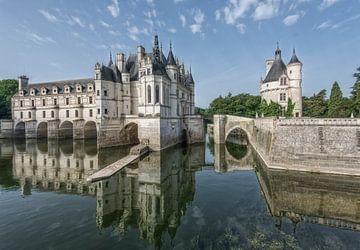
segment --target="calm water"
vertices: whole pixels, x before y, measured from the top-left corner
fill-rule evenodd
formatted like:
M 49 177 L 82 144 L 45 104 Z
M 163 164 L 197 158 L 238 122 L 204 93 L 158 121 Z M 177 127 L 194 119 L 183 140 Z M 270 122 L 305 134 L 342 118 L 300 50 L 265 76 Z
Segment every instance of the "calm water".
M 124 169 L 109 179 L 90 184 L 85 181 L 90 174 L 126 155 L 130 149 L 126 147 L 98 150 L 94 141 L 85 141 L 53 143 L 31 141 L 21 142 L 0 141 L 0 249 L 281 249 L 360 249 L 360 179 L 335 176 L 276 171 L 270 171 L 255 158 L 249 148 L 228 143 L 227 147 L 214 146 L 211 142 L 186 148 L 176 147 L 144 157 L 141 161 Z

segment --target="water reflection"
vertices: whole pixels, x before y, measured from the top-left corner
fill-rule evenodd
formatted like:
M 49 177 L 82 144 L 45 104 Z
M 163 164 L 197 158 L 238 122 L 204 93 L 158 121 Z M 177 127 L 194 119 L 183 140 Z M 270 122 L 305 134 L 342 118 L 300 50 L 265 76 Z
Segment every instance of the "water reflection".
M 111 226 L 115 228 L 118 233 L 122 235 L 126 234 L 130 226 L 132 226 L 139 229 L 140 238 L 146 240 L 157 249 L 161 248 L 165 232 L 173 240 L 186 210 L 188 204 L 192 202 L 195 191 L 195 172 L 204 165 L 204 155 L 205 153 L 203 145 L 185 148 L 179 147 L 169 149 L 159 152 L 155 152 L 146 157 L 136 164 L 130 165 L 109 179 L 97 182 L 97 225 L 100 230 Z
M 289 219 L 293 222 L 294 232 L 297 226 L 301 222 L 318 224 L 345 229 L 356 230 L 360 230 L 360 177 L 354 177 L 324 174 L 316 174 L 303 172 L 276 170 L 269 170 L 258 158 L 257 162 L 256 173 L 271 214 L 276 220 L 276 225 L 281 231 L 283 222 L 285 218 Z
M 31 189 L 36 188 L 42 190 L 49 190 L 70 192 L 71 193 L 95 195 L 95 185 L 86 182 L 86 178 L 106 165 L 111 163 L 128 154 L 130 148 L 117 148 L 110 150 L 98 152 L 96 141 L 92 140 L 71 140 L 55 141 L 28 140 L 24 141 L 15 141 L 14 145 L 7 143 L 2 143 L 1 146 L 2 151 L 9 152 L 13 151 L 12 161 L 14 178 L 18 179 L 21 187 L 21 196 L 31 195 Z M 115 152 L 116 157 L 112 156 Z

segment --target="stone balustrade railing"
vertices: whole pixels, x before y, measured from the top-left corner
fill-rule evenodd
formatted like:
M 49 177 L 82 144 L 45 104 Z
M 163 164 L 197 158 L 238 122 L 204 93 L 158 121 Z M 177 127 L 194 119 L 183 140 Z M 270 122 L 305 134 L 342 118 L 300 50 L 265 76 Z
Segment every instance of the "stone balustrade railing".
M 276 125 L 281 126 L 360 126 L 360 119 L 354 118 L 295 118 L 297 119 L 291 118 L 281 118 L 275 122 L 278 124 Z

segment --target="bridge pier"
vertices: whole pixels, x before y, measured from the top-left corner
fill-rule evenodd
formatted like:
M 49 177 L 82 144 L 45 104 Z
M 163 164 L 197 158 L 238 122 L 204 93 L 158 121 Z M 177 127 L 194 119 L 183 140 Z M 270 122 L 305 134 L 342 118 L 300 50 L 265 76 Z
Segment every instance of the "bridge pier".
M 37 124 L 36 120 L 31 120 L 33 121 L 26 121 L 25 124 L 25 137 L 28 139 L 33 138 L 37 138 Z
M 214 115 L 214 129 L 213 127 L 214 135 L 214 143 L 217 144 L 224 144 L 226 140 L 225 135 L 226 115 Z
M 48 123 L 48 139 L 58 139 L 59 137 L 59 132 L 60 120 L 49 120 Z

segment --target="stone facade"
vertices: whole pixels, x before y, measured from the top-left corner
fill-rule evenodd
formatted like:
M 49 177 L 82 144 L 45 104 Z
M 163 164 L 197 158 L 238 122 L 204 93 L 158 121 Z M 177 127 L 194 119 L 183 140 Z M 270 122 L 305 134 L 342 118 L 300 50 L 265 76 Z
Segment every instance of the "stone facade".
M 270 59 L 266 61 L 266 74 L 265 79 L 260 81 L 260 92 L 262 99 L 269 103 L 271 101 L 278 103 L 286 110 L 288 105 L 288 99 L 290 98 L 295 105 L 293 112 L 294 117 L 301 117 L 302 115 L 302 64 L 297 57 L 294 49 L 292 57 L 287 65 L 285 65 L 282 59 L 281 55 L 281 51 L 278 46 L 275 52 L 275 59 Z
M 190 143 L 204 140 L 204 131 L 202 118 L 194 115 L 194 88 L 195 84 L 190 70 L 186 71 L 184 64 L 174 57 L 171 45 L 167 59 L 164 55 L 156 35 L 151 53 L 147 53 L 144 47 L 138 46 L 136 54 L 129 55 L 127 59 L 123 53 L 118 53 L 115 58 L 115 64 L 111 55 L 107 66 L 95 63 L 94 78 L 29 84 L 29 79 L 25 76 L 19 77 L 19 91 L 12 99 L 13 133 L 14 137 L 61 139 L 71 137 L 75 139 L 92 138 L 98 138 L 99 146 L 104 147 L 127 144 L 146 143 L 156 150 L 170 146 L 185 140 Z

